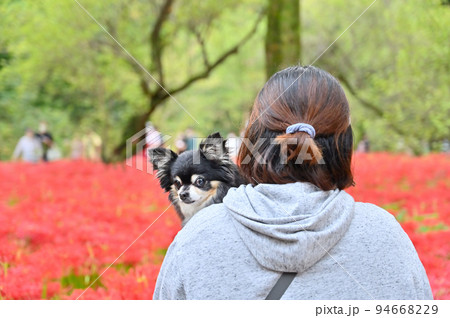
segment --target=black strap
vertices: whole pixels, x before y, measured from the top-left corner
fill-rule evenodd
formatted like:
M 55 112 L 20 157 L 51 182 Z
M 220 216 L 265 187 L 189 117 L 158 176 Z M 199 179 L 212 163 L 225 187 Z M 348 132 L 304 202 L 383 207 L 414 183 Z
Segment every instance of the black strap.
M 265 300 L 280 300 L 294 279 L 296 277 L 297 273 L 288 272 L 284 272 L 278 280 L 272 289 L 267 296 Z

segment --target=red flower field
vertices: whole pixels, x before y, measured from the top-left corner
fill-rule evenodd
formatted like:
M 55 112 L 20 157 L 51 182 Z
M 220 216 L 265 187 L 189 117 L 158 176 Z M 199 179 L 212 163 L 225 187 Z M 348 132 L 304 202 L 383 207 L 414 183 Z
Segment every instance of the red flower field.
M 62 161 L 47 164 L 31 165 L 19 163 L 0 163 L 0 299 L 151 299 L 158 271 L 166 250 L 180 228 L 180 223 L 173 209 L 153 176 L 122 164 L 112 165 L 73 161 Z M 357 185 L 348 191 L 359 201 L 375 203 L 395 215 L 413 242 L 426 269 L 436 299 L 450 299 L 450 158 L 445 155 L 433 155 L 417 158 L 406 155 L 378 154 L 356 155 L 354 165 Z

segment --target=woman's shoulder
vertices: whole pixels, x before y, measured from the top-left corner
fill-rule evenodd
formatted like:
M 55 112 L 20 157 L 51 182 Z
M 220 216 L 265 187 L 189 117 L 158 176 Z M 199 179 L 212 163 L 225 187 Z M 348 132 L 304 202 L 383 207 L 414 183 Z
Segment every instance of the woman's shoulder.
M 360 232 L 365 236 L 370 233 L 369 237 L 376 237 L 376 241 L 381 244 L 393 244 L 409 251 L 415 251 L 415 250 L 409 238 L 394 215 L 393 215 L 384 209 L 374 204 L 361 202 L 355 202 L 355 211 L 353 223 L 353 231 Z
M 360 202 L 355 202 L 355 210 L 354 217 L 347 234 L 342 240 L 343 250 L 354 255 L 356 252 L 369 271 L 364 274 L 367 277 L 372 276 L 381 281 L 383 276 L 388 287 L 393 277 L 398 281 L 402 282 L 405 292 L 410 293 L 407 297 L 421 299 L 432 299 L 429 283 L 425 271 L 412 242 L 402 227 L 393 214 L 378 206 L 373 204 Z M 383 273 L 382 268 L 387 268 L 390 270 Z M 374 273 L 379 276 L 373 276 Z M 368 264 L 366 260 L 370 260 Z M 398 286 L 397 282 L 394 285 Z
M 175 239 L 178 245 L 185 245 L 187 244 L 192 245 L 193 241 L 199 240 L 199 239 L 203 240 L 211 235 L 225 232 L 229 232 L 232 227 L 230 217 L 227 215 L 225 206 L 221 203 L 217 204 L 214 204 L 203 209 L 196 213 L 187 223 L 177 235 Z
M 367 219 L 375 219 L 379 221 L 382 221 L 393 224 L 398 223 L 393 215 L 384 209 L 376 205 L 371 203 L 359 202 L 355 202 L 355 212 L 356 216 L 360 216 L 363 217 Z

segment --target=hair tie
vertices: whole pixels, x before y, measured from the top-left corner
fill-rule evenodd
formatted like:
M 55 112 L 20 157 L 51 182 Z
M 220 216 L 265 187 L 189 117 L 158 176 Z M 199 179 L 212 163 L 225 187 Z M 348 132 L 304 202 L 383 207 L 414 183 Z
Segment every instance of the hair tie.
M 308 124 L 304 123 L 297 123 L 287 127 L 286 132 L 288 134 L 292 134 L 296 132 L 305 132 L 310 135 L 311 138 L 314 138 L 316 134 L 314 127 Z

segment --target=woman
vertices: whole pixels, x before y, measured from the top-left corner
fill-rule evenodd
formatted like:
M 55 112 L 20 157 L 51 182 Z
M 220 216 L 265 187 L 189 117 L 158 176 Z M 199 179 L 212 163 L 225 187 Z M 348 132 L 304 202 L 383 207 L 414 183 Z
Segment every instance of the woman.
M 34 132 L 30 129 L 26 129 L 25 135 L 20 138 L 13 153 L 12 159 L 17 160 L 21 159 L 22 161 L 32 163 L 36 163 L 39 161 L 40 153 L 42 153 L 42 149 L 41 145 L 39 141 L 35 136 Z
M 289 68 L 272 75 L 256 98 L 238 158 L 242 172 L 249 184 L 229 191 L 223 202 L 206 208 L 193 217 L 179 233 L 168 250 L 157 281 L 154 299 L 266 299 L 284 272 L 294 273 L 292 284 L 282 284 L 281 299 L 432 299 L 431 289 L 424 269 L 410 240 L 393 216 L 384 210 L 372 204 L 356 202 L 344 189 L 353 185 L 351 163 L 353 142 L 348 101 L 338 81 L 325 71 L 311 66 Z

